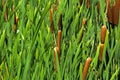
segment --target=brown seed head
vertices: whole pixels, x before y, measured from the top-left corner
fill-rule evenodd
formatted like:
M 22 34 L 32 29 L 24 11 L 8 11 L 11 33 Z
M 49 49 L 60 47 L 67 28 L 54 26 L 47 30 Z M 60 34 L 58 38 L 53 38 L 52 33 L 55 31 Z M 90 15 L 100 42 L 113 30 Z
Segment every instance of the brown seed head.
M 110 6 L 110 0 L 106 0 L 107 8 L 107 16 L 109 23 L 111 23 L 113 25 L 118 25 L 119 20 L 119 16 L 120 6 L 120 0 L 116 0 L 114 5 Z
M 103 62 L 102 61 L 103 52 L 104 48 L 104 44 L 100 44 L 100 50 L 99 57 L 99 61 Z
M 85 18 L 83 18 L 82 23 L 83 26 L 85 26 L 87 22 L 87 19 Z
M 82 80 L 86 80 L 87 75 L 90 64 L 92 60 L 90 57 L 88 57 L 84 66 L 82 77 Z
M 51 32 L 54 32 L 54 27 L 53 14 L 53 8 L 51 8 L 50 11 L 50 26 Z
M 60 30 L 58 30 L 58 34 L 57 45 L 60 51 L 61 43 L 62 31 Z
M 103 27 L 102 25 L 101 32 L 101 43 L 104 43 L 105 41 L 106 33 L 107 29 L 105 25 Z

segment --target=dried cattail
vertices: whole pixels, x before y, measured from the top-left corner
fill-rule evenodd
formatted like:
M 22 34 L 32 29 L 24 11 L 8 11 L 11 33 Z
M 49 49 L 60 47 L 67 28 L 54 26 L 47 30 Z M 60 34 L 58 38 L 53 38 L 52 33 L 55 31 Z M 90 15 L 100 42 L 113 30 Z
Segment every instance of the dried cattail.
M 57 46 L 59 49 L 60 51 L 61 43 L 62 31 L 60 30 L 58 30 L 58 37 L 57 42 Z
M 103 52 L 104 48 L 104 44 L 100 44 L 100 50 L 99 57 L 99 61 L 102 61 Z
M 103 27 L 102 25 L 101 32 L 101 43 L 104 43 L 105 41 L 106 33 L 107 29 L 105 25 Z
M 54 28 L 53 15 L 53 8 L 51 8 L 50 11 L 50 26 L 51 32 L 54 32 Z
M 88 57 L 84 66 L 82 77 L 82 80 L 86 80 L 87 75 L 90 64 L 92 60 L 90 57 Z
M 90 0 L 87 0 L 86 3 L 86 7 L 89 8 L 90 8 Z
M 58 59 L 60 62 L 60 51 L 58 47 L 55 47 L 54 50 L 54 68 L 56 72 L 57 70 L 57 60 L 56 62 L 57 58 L 56 58 L 58 54 Z
M 58 29 L 61 30 L 62 30 L 63 25 L 62 24 L 62 14 L 60 14 L 60 16 L 58 24 Z

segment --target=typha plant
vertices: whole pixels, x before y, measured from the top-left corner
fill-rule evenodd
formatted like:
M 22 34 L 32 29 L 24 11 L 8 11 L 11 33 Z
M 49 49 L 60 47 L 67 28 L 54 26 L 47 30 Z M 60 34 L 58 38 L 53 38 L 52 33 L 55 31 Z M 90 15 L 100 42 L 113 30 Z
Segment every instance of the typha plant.
M 100 37 L 101 43 L 103 43 L 105 42 L 106 33 L 107 29 L 105 25 L 104 24 L 101 28 L 101 39 Z
M 83 37 L 84 30 L 84 26 L 87 24 L 87 19 L 85 18 L 83 18 L 82 23 L 82 28 L 81 29 L 79 42 L 81 42 Z
M 59 62 L 60 60 L 60 51 L 58 47 L 55 47 L 54 50 L 54 68 L 56 72 L 57 70 L 57 65 L 58 67 L 57 62 L 57 58 Z
M 86 80 L 88 72 L 88 70 L 90 66 L 90 64 L 92 60 L 90 57 L 88 57 L 85 63 L 82 75 L 82 80 Z
M 89 8 L 90 8 L 90 0 L 86 0 L 86 7 Z
M 115 2 L 111 7 L 110 2 L 110 0 L 106 0 L 107 10 L 107 16 L 109 23 L 111 23 L 113 25 L 118 25 L 119 19 L 120 5 L 120 0 L 115 0 Z
M 51 32 L 54 32 L 54 27 L 53 14 L 53 8 L 51 8 L 50 11 L 50 26 Z
M 57 46 L 59 49 L 60 51 L 61 43 L 62 31 L 60 30 L 58 30 L 58 35 L 57 42 Z
M 58 24 L 58 35 L 57 42 L 57 46 L 59 49 L 60 51 L 61 44 L 62 32 L 62 26 L 63 28 L 62 21 L 62 14 L 60 14 L 60 16 Z
M 102 61 L 103 52 L 104 48 L 104 44 L 101 43 L 100 46 L 99 58 L 99 61 L 103 62 Z

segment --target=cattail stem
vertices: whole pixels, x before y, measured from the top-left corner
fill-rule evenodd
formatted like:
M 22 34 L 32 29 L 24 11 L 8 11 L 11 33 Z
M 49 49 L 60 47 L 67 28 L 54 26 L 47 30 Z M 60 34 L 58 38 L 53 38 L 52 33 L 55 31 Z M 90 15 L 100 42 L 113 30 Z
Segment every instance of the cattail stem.
M 84 66 L 82 77 L 82 80 L 86 80 L 87 75 L 90 64 L 92 60 L 90 57 L 88 57 Z

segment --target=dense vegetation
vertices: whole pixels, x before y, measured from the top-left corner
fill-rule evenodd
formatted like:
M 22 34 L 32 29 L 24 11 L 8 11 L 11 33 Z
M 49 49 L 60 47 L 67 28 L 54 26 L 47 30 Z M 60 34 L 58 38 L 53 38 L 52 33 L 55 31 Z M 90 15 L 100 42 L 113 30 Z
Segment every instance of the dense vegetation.
M 115 25 L 108 21 L 106 10 L 107 5 L 105 0 L 91 0 L 88 3 L 89 0 L 83 0 L 82 4 L 79 0 L 23 0 L 0 0 L 0 80 L 83 80 L 82 77 L 85 71 L 86 67 L 84 67 L 85 63 L 89 66 L 87 66 L 88 70 L 86 76 L 85 75 L 86 80 L 118 80 L 120 75 L 120 24 Z M 61 30 L 60 46 L 58 46 L 58 36 L 59 38 L 58 31 Z M 107 29 L 103 30 L 104 35 L 102 33 L 102 27 L 104 26 Z M 101 41 L 101 35 L 103 35 L 104 39 L 105 40 Z M 53 12 L 49 11 L 53 8 Z M 57 58 L 56 53 L 59 53 Z M 85 61 L 90 60 L 89 63 Z M 113 5 L 113 0 L 111 2 Z M 100 44 L 104 44 L 104 46 Z M 99 56 L 102 55 L 102 57 Z

